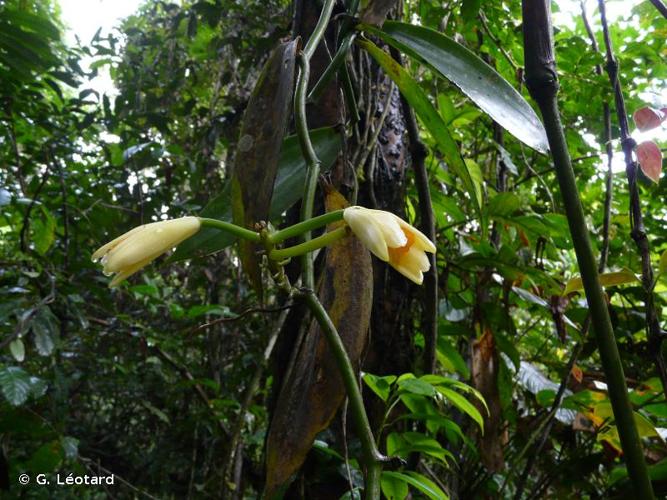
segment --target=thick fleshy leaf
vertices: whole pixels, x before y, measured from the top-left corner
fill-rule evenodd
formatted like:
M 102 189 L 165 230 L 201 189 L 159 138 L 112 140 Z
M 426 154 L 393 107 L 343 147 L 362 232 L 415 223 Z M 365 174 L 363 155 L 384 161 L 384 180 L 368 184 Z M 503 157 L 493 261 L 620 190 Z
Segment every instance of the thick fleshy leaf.
M 258 222 L 268 218 L 279 161 L 279 155 L 291 112 L 291 103 L 294 90 L 297 41 L 293 40 L 281 44 L 273 50 L 266 63 L 255 87 L 245 112 L 237 145 L 231 185 L 233 219 L 236 224 L 251 228 Z M 261 295 L 261 284 L 260 259 L 257 245 L 243 239 L 240 243 L 240 255 L 244 270 L 256 290 Z
M 266 453 L 266 489 L 264 497 L 272 498 L 301 466 L 312 446 L 317 434 L 328 427 L 345 397 L 345 390 L 337 364 L 326 340 L 317 323 L 313 321 L 298 349 L 294 363 L 282 384 L 267 438 Z M 318 286 L 318 296 L 338 331 L 353 365 L 358 368 L 367 337 L 372 304 L 373 274 L 370 254 L 358 239 L 349 234 L 327 247 L 324 267 Z M 340 194 L 332 190 L 326 194 L 325 200 L 327 211 L 345 208 L 346 202 Z M 340 221 L 331 225 L 327 230 L 333 230 L 345 223 Z
M 614 286 L 631 283 L 640 281 L 632 271 L 626 269 L 621 271 L 604 273 L 599 275 L 600 284 L 604 287 Z M 562 295 L 566 295 L 573 292 L 583 290 L 583 283 L 581 277 L 574 277 L 568 281 Z
M 638 129 L 643 132 L 649 130 L 659 127 L 663 121 L 667 118 L 667 116 L 663 111 L 649 107 L 644 107 L 637 110 L 633 113 L 633 119 Z
M 382 30 L 369 27 L 369 31 L 379 36 L 386 42 L 411 56 L 422 60 L 444 77 L 461 89 L 469 98 L 498 123 L 519 140 L 539 152 L 546 153 L 549 149 L 544 127 L 530 104 L 497 72 L 471 51 L 450 38 L 432 29 L 389 20 L 383 25 Z
M 301 198 L 305 181 L 306 167 L 296 136 L 290 136 L 284 140 L 280 155 L 278 171 L 275 181 L 269 216 L 270 220 L 275 220 Z M 173 262 L 197 256 L 202 256 L 211 254 L 221 250 L 234 243 L 236 238 L 228 233 L 209 228 L 202 228 L 199 233 L 182 243 L 168 261 Z M 323 128 L 310 131 L 311 139 L 317 155 L 322 162 L 321 169 L 326 172 L 333 164 L 341 147 L 341 134 L 332 128 Z M 232 216 L 230 186 L 226 185 L 221 194 L 209 201 L 199 215 L 231 222 Z
M 662 169 L 662 153 L 659 147 L 652 141 L 646 141 L 639 144 L 636 149 L 637 156 L 642 172 L 655 183 L 659 182 Z
M 381 49 L 368 40 L 359 40 L 358 43 L 375 59 L 385 72 L 396 84 L 401 92 L 420 118 L 437 143 L 439 148 L 445 157 L 447 164 L 456 175 L 460 177 L 477 213 L 481 215 L 481 193 L 466 164 L 461 156 L 457 143 L 455 142 L 442 118 L 419 85 L 406 70 Z

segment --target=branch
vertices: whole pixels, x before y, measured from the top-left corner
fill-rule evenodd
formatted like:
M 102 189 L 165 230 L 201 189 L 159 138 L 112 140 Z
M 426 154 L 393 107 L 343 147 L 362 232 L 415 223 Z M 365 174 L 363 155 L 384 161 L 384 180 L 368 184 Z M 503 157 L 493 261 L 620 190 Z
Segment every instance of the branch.
M 564 203 L 569 226 L 590 312 L 604 371 L 608 381 L 609 395 L 628 470 L 638 497 L 646 499 L 654 498 L 640 440 L 635 426 L 632 408 L 628 399 L 626 382 L 605 299 L 601 286 L 582 207 L 559 114 L 557 99 L 558 85 L 553 44 L 550 4 L 549 0 L 522 0 L 525 62 L 526 66 L 526 83 L 531 95 L 538 105 L 542 115 Z
M 660 13 L 667 19 L 667 6 L 660 0 L 650 0 L 651 2 Z
M 653 289 L 654 283 L 650 252 L 650 245 L 644 224 L 637 181 L 638 166 L 633 157 L 633 152 L 636 142 L 630 137 L 626 110 L 623 93 L 618 75 L 618 64 L 614 56 L 610 34 L 607 20 L 604 0 L 598 0 L 599 7 L 606 51 L 607 71 L 614 94 L 617 118 L 619 123 L 621 144 L 624 154 L 630 199 L 631 236 L 635 243 L 640 255 L 642 266 L 642 286 L 644 293 L 646 325 L 649 352 L 654 353 L 654 360 L 658 374 L 662 383 L 664 392 L 667 399 L 667 367 L 661 352 L 661 348 L 663 336 L 654 303 Z

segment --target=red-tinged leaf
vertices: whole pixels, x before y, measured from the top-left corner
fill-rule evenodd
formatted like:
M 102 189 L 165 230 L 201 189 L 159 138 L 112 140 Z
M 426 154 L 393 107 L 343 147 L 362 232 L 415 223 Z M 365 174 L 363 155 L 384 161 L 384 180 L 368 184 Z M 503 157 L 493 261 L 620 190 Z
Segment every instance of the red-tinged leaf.
M 655 109 L 650 107 L 644 107 L 634 111 L 633 117 L 635 124 L 640 131 L 644 131 L 653 129 L 659 127 L 663 121 L 667 118 L 667 114 L 662 110 Z
M 653 141 L 646 141 L 638 144 L 636 151 L 637 157 L 642 171 L 648 178 L 657 183 L 660 177 L 662 168 L 662 154 L 660 149 Z

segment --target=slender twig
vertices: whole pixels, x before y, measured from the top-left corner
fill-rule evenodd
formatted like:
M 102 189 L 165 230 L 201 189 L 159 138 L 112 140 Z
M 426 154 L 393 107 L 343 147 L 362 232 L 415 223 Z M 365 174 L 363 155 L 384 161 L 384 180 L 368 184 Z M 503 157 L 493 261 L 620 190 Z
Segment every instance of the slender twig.
M 194 333 L 201 330 L 209 328 L 218 324 L 239 321 L 249 314 L 258 313 L 272 313 L 285 311 L 293 306 L 289 303 L 281 307 L 275 308 L 249 308 L 235 316 L 219 318 L 209 322 L 199 325 L 193 329 L 191 333 Z
M 381 114 L 374 127 L 371 127 L 369 122 L 368 127 L 373 129 L 371 137 L 364 147 L 360 149 L 361 156 L 356 161 L 355 171 L 357 172 L 362 171 L 368 157 L 377 148 L 377 141 L 382 130 L 390 109 L 391 109 L 391 100 L 395 85 L 391 80 L 383 105 L 383 108 Z M 373 175 L 368 175 L 366 180 L 370 183 Z
M 628 395 L 624 373 L 603 291 L 601 287 L 584 215 L 559 114 L 557 101 L 558 83 L 553 50 L 553 36 L 551 20 L 551 6 L 549 0 L 523 0 L 522 5 L 527 87 L 540 108 L 556 171 L 577 259 L 596 336 L 601 360 L 608 382 L 609 396 L 629 473 L 634 485 L 636 494 L 641 498 L 652 499 L 654 495 Z
M 526 481 L 547 440 L 555 421 L 556 413 L 561 404 L 565 390 L 570 381 L 572 370 L 581 352 L 591 324 L 589 314 L 585 320 L 580 333 L 581 339 L 574 347 L 550 410 L 546 417 L 547 422 L 542 434 L 528 460 L 516 488 L 515 500 L 519 500 L 522 496 Z M 603 240 L 598 265 L 598 270 L 601 274 L 606 267 L 609 250 L 609 235 L 613 182 L 612 164 L 613 154 L 609 103 L 605 100 L 603 104 L 603 142 L 605 146 L 608 163 L 605 186 L 605 195 L 602 236 Z M 586 14 L 584 1 L 580 2 L 582 19 L 594 52 L 599 53 L 598 45 Z M 597 75 L 601 75 L 603 71 L 601 65 L 595 65 L 595 71 Z M 600 153 L 590 156 L 599 157 Z
M 282 308 L 282 312 L 275 324 L 268 339 L 265 350 L 253 375 L 246 389 L 237 418 L 232 428 L 230 442 L 226 450 L 226 454 L 222 462 L 225 478 L 228 476 L 236 451 L 243 425 L 246 420 L 246 413 L 256 393 L 265 370 L 274 348 L 279 335 L 287 317 L 290 304 L 288 304 Z
M 637 180 L 638 172 L 638 166 L 633 157 L 633 151 L 636 144 L 630 135 L 627 114 L 619 76 L 618 63 L 615 59 L 607 20 L 604 0 L 598 0 L 600 14 L 606 53 L 606 67 L 610 82 L 614 92 L 616 112 L 619 125 L 621 143 L 624 155 L 630 200 L 629 208 L 631 225 L 631 235 L 640 254 L 642 270 L 642 287 L 644 292 L 646 327 L 649 348 L 649 352 L 654 355 L 654 362 L 663 387 L 664 392 L 667 398 L 667 366 L 663 357 L 661 348 L 663 336 L 658 316 L 655 308 L 653 290 L 654 284 L 650 250 L 650 245 L 644 224 Z
M 520 80 L 519 74 L 519 67 L 512 57 L 507 51 L 504 47 L 502 43 L 498 38 L 491 30 L 488 24 L 486 16 L 481 10 L 478 18 L 485 32 L 494 43 L 506 60 L 511 67 L 513 68 L 515 76 Z
M 613 195 L 613 173 L 612 169 L 613 157 L 613 153 L 611 123 L 611 113 L 609 104 L 605 98 L 603 105 L 603 142 L 607 159 L 607 169 L 605 181 L 605 194 L 602 235 L 603 239 L 598 268 L 599 272 L 603 272 L 606 266 L 609 252 L 609 233 L 611 214 L 611 207 Z M 600 53 L 597 41 L 591 27 L 586 13 L 584 0 L 580 2 L 582 20 L 587 33 L 591 42 L 592 47 L 595 53 Z M 595 64 L 595 71 L 598 76 L 602 76 L 603 70 L 600 64 Z

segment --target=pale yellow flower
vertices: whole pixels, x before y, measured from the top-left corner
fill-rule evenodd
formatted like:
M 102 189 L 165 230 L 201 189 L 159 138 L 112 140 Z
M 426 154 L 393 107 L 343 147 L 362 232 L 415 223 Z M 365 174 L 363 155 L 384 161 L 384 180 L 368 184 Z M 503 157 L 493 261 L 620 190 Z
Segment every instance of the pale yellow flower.
M 370 209 L 358 206 L 353 206 L 344 210 L 343 217 L 353 232 L 370 251 L 383 261 L 387 262 L 399 272 L 417 284 L 423 284 L 423 272 L 430 270 L 430 262 L 425 252 L 435 253 L 436 247 L 423 233 L 390 212 Z
M 167 251 L 176 246 L 199 231 L 201 224 L 197 217 L 190 216 L 177 219 L 162 221 L 143 225 L 135 228 L 99 248 L 91 257 L 94 262 L 100 260 L 104 267 L 103 270 L 106 275 L 116 274 L 109 286 L 114 287 Z

